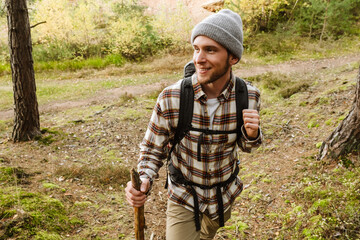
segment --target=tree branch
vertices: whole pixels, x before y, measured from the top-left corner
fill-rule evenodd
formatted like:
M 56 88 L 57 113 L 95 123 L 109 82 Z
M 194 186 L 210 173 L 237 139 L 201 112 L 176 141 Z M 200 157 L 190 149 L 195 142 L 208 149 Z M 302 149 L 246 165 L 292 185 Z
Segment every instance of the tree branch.
M 45 22 L 47 21 L 44 21 L 37 23 L 34 25 L 30 26 L 30 28 L 33 28 L 41 24 L 47 23 Z

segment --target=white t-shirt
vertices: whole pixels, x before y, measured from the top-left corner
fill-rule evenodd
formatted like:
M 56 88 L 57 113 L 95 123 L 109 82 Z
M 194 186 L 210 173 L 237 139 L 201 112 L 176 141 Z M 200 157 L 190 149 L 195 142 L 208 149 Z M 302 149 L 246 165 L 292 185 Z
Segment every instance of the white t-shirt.
M 210 129 L 214 128 L 213 127 L 213 122 L 215 114 L 216 109 L 219 107 L 220 103 L 218 99 L 216 98 L 211 98 L 213 99 L 208 99 L 207 101 L 208 113 L 210 117 Z

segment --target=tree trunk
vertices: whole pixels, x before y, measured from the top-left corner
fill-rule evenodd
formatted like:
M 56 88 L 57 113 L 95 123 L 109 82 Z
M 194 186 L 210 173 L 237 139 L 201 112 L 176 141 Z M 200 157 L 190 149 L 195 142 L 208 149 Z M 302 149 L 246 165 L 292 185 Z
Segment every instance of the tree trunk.
M 360 67 L 359 69 L 359 73 L 357 77 L 357 83 L 354 102 L 349 114 L 333 132 L 323 144 L 322 144 L 318 158 L 320 160 L 327 156 L 333 159 L 336 159 L 340 156 L 356 151 L 360 151 Z
M 13 141 L 24 141 L 33 139 L 36 136 L 40 135 L 40 126 L 38 106 L 36 94 L 36 90 L 34 70 L 33 66 L 32 49 L 29 18 L 26 4 L 26 0 L 6 0 L 8 26 L 9 46 L 13 85 L 14 99 L 14 126 L 12 134 Z
M 330 2 L 330 0 L 328 0 L 327 3 L 325 11 L 325 13 L 323 25 L 320 37 L 320 41 L 319 43 L 321 46 L 323 38 L 323 37 L 325 33 L 327 22 L 328 14 L 328 10 Z

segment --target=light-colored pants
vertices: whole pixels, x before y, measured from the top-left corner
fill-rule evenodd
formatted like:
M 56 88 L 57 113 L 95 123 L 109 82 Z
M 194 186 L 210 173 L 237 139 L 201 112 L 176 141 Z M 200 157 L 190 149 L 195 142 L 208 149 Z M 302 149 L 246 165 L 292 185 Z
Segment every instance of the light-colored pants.
M 166 237 L 167 240 L 209 240 L 213 239 L 219 227 L 218 219 L 212 220 L 204 214 L 200 214 L 201 231 L 196 231 L 195 223 L 194 218 L 194 212 L 191 211 L 180 205 L 176 204 L 170 200 L 168 200 L 167 209 Z M 224 213 L 224 221 L 226 222 L 231 216 L 231 208 Z

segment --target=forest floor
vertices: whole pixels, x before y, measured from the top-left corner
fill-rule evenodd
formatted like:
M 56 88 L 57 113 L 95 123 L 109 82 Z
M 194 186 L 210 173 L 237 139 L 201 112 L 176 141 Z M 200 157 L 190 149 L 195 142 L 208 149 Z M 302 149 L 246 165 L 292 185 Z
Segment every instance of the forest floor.
M 125 202 L 124 187 L 129 178 L 128 171 L 135 166 L 138 155 L 138 146 L 143 136 L 158 93 L 167 85 L 177 81 L 183 69 L 178 67 L 177 73 L 171 77 L 162 77 L 153 83 L 121 87 L 98 91 L 95 95 L 83 99 L 54 101 L 39 106 L 41 114 L 42 139 L 21 143 L 13 143 L 10 139 L 12 127 L 12 111 L 4 109 L 0 113 L 0 168 L 12 168 L 15 181 L 0 179 L 1 185 L 16 188 L 16 192 L 23 191 L 59 201 L 64 207 L 70 228 L 65 230 L 60 239 L 133 239 L 133 217 L 132 208 Z M 322 163 L 316 160 L 319 145 L 336 127 L 347 114 L 353 101 L 357 73 L 359 68 L 360 54 L 355 54 L 317 60 L 293 61 L 278 64 L 250 66 L 242 64 L 234 69 L 235 74 L 249 80 L 262 91 L 262 128 L 264 135 L 264 143 L 259 149 L 250 154 L 240 153 L 241 165 L 239 175 L 244 183 L 244 191 L 234 204 L 232 217 L 218 233 L 215 239 L 302 239 L 301 231 L 292 229 L 299 228 L 294 208 L 305 204 L 294 192 L 309 174 L 327 174 L 342 166 L 334 162 Z M 167 194 L 164 188 L 165 172 L 163 167 L 145 206 L 146 222 L 146 239 L 164 239 L 165 227 Z M 7 216 L 0 216 L 0 239 L 15 239 L 16 231 L 10 234 L 9 226 L 26 229 L 19 222 L 24 221 L 25 217 L 19 215 L 19 208 L 27 209 L 26 203 L 22 202 L 19 194 L 13 198 L 18 202 L 14 208 L 18 213 Z M 101 71 L 89 72 L 80 81 L 95 81 L 108 73 L 109 69 Z M 350 160 L 359 160 L 359 156 L 349 156 Z M 291 91 L 290 95 L 284 95 L 284 90 Z M 76 80 L 69 77 L 66 81 Z M 106 77 L 116 78 L 116 75 Z

